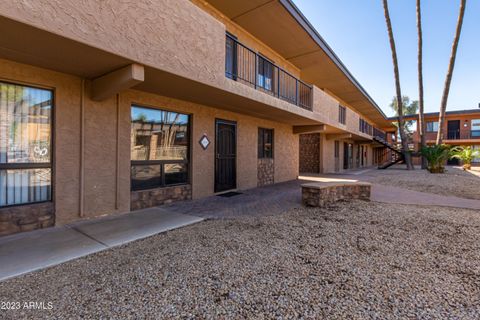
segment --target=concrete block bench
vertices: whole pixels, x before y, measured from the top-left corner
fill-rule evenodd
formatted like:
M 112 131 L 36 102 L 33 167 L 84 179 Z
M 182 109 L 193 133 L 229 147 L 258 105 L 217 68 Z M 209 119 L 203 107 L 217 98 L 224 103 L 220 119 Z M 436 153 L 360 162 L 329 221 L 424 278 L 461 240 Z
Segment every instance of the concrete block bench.
M 371 193 L 371 184 L 366 182 L 357 182 L 341 181 L 339 182 L 317 182 L 302 184 L 302 203 L 307 206 L 316 207 L 322 207 L 333 203 L 340 200 L 360 199 L 369 201 Z

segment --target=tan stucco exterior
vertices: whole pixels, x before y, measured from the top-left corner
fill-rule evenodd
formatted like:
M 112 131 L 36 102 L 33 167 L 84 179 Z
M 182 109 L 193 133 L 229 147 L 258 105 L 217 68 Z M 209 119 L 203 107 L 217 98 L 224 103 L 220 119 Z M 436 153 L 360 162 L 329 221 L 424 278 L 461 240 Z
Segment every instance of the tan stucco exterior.
M 237 122 L 237 177 L 237 189 L 244 189 L 257 187 L 257 136 L 259 127 L 274 129 L 275 145 L 275 183 L 295 179 L 298 174 L 298 136 L 293 134 L 291 125 L 261 119 L 193 103 L 134 90 L 128 90 L 119 94 L 118 105 L 116 96 L 98 103 L 89 99 L 89 87 L 88 82 L 85 89 L 84 102 L 85 117 L 84 126 L 84 188 L 83 197 L 85 217 L 129 211 L 130 205 L 130 108 L 132 104 L 192 114 L 192 137 L 191 146 L 193 155 L 191 159 L 192 173 L 192 197 L 199 198 L 214 194 L 214 144 L 204 151 L 198 142 L 204 133 L 214 142 L 215 132 L 215 119 L 218 118 Z M 54 151 L 54 197 L 57 225 L 80 219 L 80 202 L 82 198 L 80 178 L 81 172 L 80 160 L 81 156 L 81 79 L 76 77 L 0 59 L 1 80 L 54 89 L 55 94 Z
M 146 69 L 145 81 L 136 87 L 141 90 L 204 104 L 214 104 L 218 107 L 253 115 L 296 124 L 314 124 L 325 120 L 323 113 L 309 112 L 225 77 L 225 31 L 229 30 L 237 34 L 240 40 L 253 49 L 270 58 L 278 65 L 300 79 L 302 74 L 298 66 L 260 40 L 203 0 L 164 0 L 156 1 L 146 0 L 120 4 L 90 0 L 81 2 L 73 1 L 41 1 L 26 1 L 0 2 L 0 22 L 5 30 L 24 28 L 25 37 L 5 37 L 6 43 L 0 46 L 6 48 L 11 47 L 15 50 L 0 50 L 0 56 L 12 60 L 40 66 L 90 79 L 97 77 L 134 62 L 144 65 Z M 259 111 L 259 105 L 268 113 L 268 105 L 285 112 L 277 115 L 271 111 L 268 116 Z M 220 95 L 225 101 L 208 101 L 212 95 Z M 342 104 L 353 111 L 358 109 L 341 99 Z M 256 103 L 251 107 L 242 102 L 246 99 Z M 181 87 L 192 87 L 191 92 L 185 92 Z M 337 116 L 332 114 L 331 122 L 335 123 Z M 25 47 L 25 42 L 34 44 Z M 45 56 L 37 57 L 41 51 Z M 142 22 L 137 21 L 142 16 Z
M 315 48 L 315 57 L 289 57 L 290 47 L 282 48 L 278 38 L 268 46 L 263 29 L 256 33 L 236 22 L 209 1 L 197 0 L 142 0 L 133 2 L 53 0 L 0 2 L 0 28 L 5 32 L 0 39 L 0 80 L 51 89 L 54 93 L 53 196 L 56 224 L 60 225 L 84 218 L 130 211 L 131 205 L 130 174 L 131 104 L 191 114 L 191 145 L 190 168 L 191 197 L 195 199 L 214 195 L 215 157 L 215 119 L 235 121 L 237 125 L 237 189 L 255 188 L 259 183 L 257 154 L 258 128 L 274 129 L 273 181 L 277 183 L 297 178 L 299 169 L 299 135 L 294 133 L 296 127 L 313 128 L 320 134 L 321 172 L 335 172 L 334 146 L 335 134 L 340 138 L 340 153 L 338 171 L 343 171 L 343 143 L 365 144 L 368 155 L 364 167 L 372 164 L 371 136 L 359 131 L 359 118 L 364 119 L 373 126 L 384 124 L 381 112 L 353 85 L 346 74 L 333 70 L 329 58 L 305 38 L 305 32 L 297 35 L 303 50 Z M 225 76 L 225 31 L 233 32 L 242 43 L 268 58 L 300 80 L 315 73 L 317 65 L 325 65 L 332 72 L 312 77 L 312 110 L 291 103 Z M 325 85 L 331 77 L 332 84 L 347 83 L 344 94 L 336 87 L 337 97 Z M 285 13 L 277 0 L 264 6 L 271 9 L 268 14 Z M 339 104 L 347 108 L 346 124 L 339 123 Z M 205 133 L 212 143 L 205 151 L 198 142 Z M 141 76 L 130 78 L 130 74 L 121 70 L 140 70 Z M 293 32 L 302 32 L 296 27 L 288 32 L 289 39 L 295 38 Z M 359 95 L 363 96 L 361 105 L 354 105 Z M 251 26 L 255 21 L 242 21 Z M 369 116 L 360 115 L 361 109 Z
M 132 2 L 119 2 L 89 0 L 85 1 L 63 0 L 49 0 L 23 1 L 4 1 L 0 3 L 1 15 L 21 22 L 120 56 L 153 67 L 207 83 L 218 83 L 224 79 L 224 65 L 222 60 L 217 58 L 224 56 L 224 44 L 225 28 L 223 24 L 187 0 L 143 0 Z

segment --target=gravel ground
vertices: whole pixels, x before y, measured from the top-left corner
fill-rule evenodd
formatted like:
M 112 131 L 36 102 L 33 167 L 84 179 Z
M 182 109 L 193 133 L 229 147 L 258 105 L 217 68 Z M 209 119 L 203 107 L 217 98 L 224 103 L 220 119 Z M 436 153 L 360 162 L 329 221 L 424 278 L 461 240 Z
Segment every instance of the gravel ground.
M 449 196 L 455 196 L 464 198 L 480 200 L 480 172 L 476 167 L 474 171 L 465 171 L 458 167 L 447 167 L 447 173 L 443 174 L 432 174 L 425 170 L 417 169 L 413 171 L 406 171 L 404 165 L 395 167 L 385 170 L 372 170 L 365 174 L 365 177 L 368 181 L 380 184 L 389 185 L 417 191 Z M 360 176 L 363 180 L 364 175 Z
M 275 318 L 384 319 L 403 318 L 478 319 L 480 315 L 480 216 L 478 212 L 463 209 L 427 208 L 354 201 L 326 209 L 310 208 L 295 209 L 281 215 L 265 217 L 248 217 L 226 220 L 211 220 L 139 241 L 44 270 L 0 283 L 0 301 L 44 301 L 53 303 L 53 309 L 44 311 L 3 311 L 1 318 L 19 319 L 28 318 L 108 318 L 123 319 L 146 318 Z

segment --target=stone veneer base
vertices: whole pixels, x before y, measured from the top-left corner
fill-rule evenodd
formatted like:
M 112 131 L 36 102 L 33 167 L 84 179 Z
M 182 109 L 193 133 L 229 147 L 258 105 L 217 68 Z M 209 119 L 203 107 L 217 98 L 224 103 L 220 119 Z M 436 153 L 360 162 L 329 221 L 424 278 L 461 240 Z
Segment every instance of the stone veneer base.
M 320 133 L 311 133 L 309 134 L 300 134 L 299 151 L 299 169 L 300 173 L 320 173 Z
M 274 159 L 272 158 L 264 158 L 262 159 L 258 159 L 257 168 L 257 186 L 259 187 L 273 184 L 274 182 Z
M 307 206 L 316 207 L 323 207 L 331 204 L 337 201 L 342 200 L 360 199 L 369 201 L 371 194 L 371 183 L 355 182 L 353 183 L 310 183 L 302 185 L 302 203 Z
M 145 208 L 153 207 L 178 201 L 184 200 L 188 200 L 192 198 L 192 190 L 191 185 L 180 185 L 176 186 L 172 186 L 168 187 L 144 190 L 134 191 L 131 192 L 131 210 L 137 210 Z
M 41 203 L 27 204 L 0 208 L 0 236 L 2 236 L 27 231 L 54 226 L 55 220 L 54 206 L 53 202 L 45 202 Z

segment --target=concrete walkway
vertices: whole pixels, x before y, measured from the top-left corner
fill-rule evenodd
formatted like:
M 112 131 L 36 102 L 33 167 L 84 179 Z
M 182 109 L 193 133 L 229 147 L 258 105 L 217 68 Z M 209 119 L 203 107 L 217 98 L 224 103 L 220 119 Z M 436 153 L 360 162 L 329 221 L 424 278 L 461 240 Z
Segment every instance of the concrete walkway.
M 439 206 L 461 208 L 480 210 L 480 200 L 468 199 L 450 196 L 445 196 L 409 190 L 402 188 L 376 184 L 372 184 L 372 191 L 371 200 L 384 203 L 399 204 L 421 205 L 426 206 Z
M 169 212 L 159 208 L 151 208 L 125 214 L 84 221 L 70 225 L 17 234 L 0 238 L 0 281 L 26 273 L 41 269 L 120 245 L 191 224 L 202 221 L 203 218 L 189 215 Z
M 410 190 L 403 188 L 383 185 L 372 182 L 372 189 L 371 200 L 378 202 L 396 204 L 418 205 L 425 206 L 440 206 L 460 208 L 480 210 L 480 200 L 462 198 L 453 196 L 446 196 Z M 364 181 L 369 182 L 369 178 L 360 176 L 371 170 L 363 170 L 346 174 L 313 175 L 311 176 L 300 176 L 299 178 L 306 181 L 328 182 L 339 181 Z

